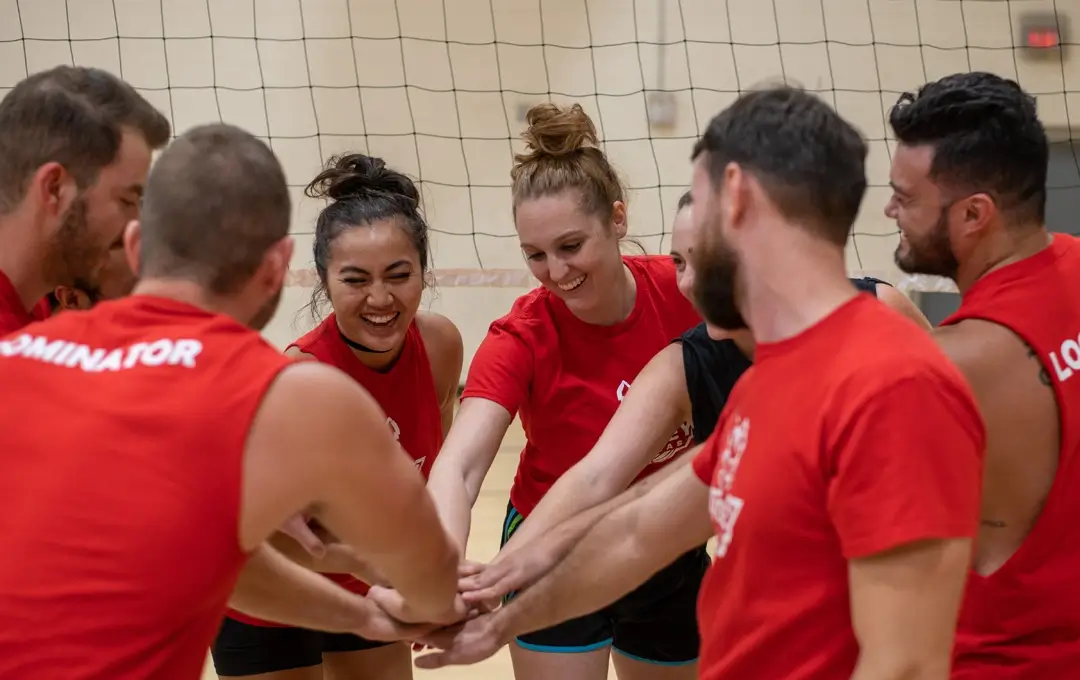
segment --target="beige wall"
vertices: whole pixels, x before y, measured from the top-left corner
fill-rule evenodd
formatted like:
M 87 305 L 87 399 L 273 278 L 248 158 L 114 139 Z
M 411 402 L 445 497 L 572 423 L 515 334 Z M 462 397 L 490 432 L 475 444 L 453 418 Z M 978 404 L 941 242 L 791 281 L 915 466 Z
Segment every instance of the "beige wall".
M 506 311 L 515 297 L 531 285 L 513 237 L 506 186 L 521 108 L 546 99 L 581 102 L 599 125 L 609 153 L 632 188 L 631 225 L 650 251 L 660 252 L 678 194 L 688 179 L 688 156 L 695 135 L 738 91 L 768 79 L 787 77 L 817 91 L 860 127 L 871 142 L 870 189 L 849 254 L 849 268 L 896 278 L 891 262 L 896 230 L 882 215 L 889 158 L 884 112 L 900 92 L 948 72 L 982 68 L 1015 77 L 1039 96 L 1040 111 L 1050 125 L 1069 125 L 1080 109 L 1076 94 L 1080 71 L 1074 62 L 1024 60 L 1015 52 L 1013 26 L 1020 12 L 1053 9 L 1052 1 L 949 2 L 940 0 L 487 0 L 80 0 L 23 0 L 0 0 L 0 92 L 31 72 L 59 63 L 97 64 L 121 74 L 170 115 L 178 132 L 211 119 L 234 122 L 271 141 L 295 187 L 296 269 L 310 265 L 310 242 L 317 205 L 299 193 L 329 153 L 365 149 L 420 178 L 432 227 L 436 267 L 451 271 L 427 305 L 450 316 L 463 331 L 467 363 L 490 321 Z M 291 288 L 267 336 L 282 345 L 309 327 L 306 319 L 295 322 L 307 290 Z M 676 115 L 671 128 L 649 128 L 645 89 L 672 89 Z M 507 270 L 483 280 L 478 271 Z

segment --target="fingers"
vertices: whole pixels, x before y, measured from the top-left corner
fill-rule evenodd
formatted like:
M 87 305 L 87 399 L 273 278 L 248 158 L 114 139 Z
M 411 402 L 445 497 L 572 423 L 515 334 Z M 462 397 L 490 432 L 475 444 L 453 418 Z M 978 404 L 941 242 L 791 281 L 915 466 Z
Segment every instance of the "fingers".
M 326 552 L 326 547 L 322 540 L 313 532 L 302 515 L 298 514 L 291 518 L 281 527 L 281 531 L 295 540 L 310 554 L 317 558 L 322 558 Z
M 421 669 L 432 670 L 444 667 L 448 665 L 453 665 L 453 658 L 450 652 L 446 651 L 437 651 L 430 653 L 417 656 L 413 662 L 416 667 Z
M 426 634 L 415 639 L 415 643 L 423 647 L 434 649 L 447 649 L 453 646 L 455 639 L 464 628 L 464 624 L 461 623 L 428 631 Z
M 465 560 L 460 563 L 458 569 L 459 578 L 463 578 L 477 575 L 484 571 L 488 565 L 476 562 Z
M 366 597 L 373 602 L 380 608 L 390 616 L 399 621 L 413 623 L 418 623 L 410 621 L 411 615 L 403 598 L 397 591 L 377 585 L 372 585 L 367 593 Z
M 461 593 L 461 597 L 466 605 L 477 609 L 484 613 L 492 612 L 502 604 L 503 595 L 500 588 L 492 588 L 488 589 Z
M 464 600 L 471 605 L 496 603 L 505 596 L 528 585 L 526 578 L 512 567 L 501 565 L 490 565 L 488 569 L 474 576 L 464 578 L 459 581 L 459 589 Z

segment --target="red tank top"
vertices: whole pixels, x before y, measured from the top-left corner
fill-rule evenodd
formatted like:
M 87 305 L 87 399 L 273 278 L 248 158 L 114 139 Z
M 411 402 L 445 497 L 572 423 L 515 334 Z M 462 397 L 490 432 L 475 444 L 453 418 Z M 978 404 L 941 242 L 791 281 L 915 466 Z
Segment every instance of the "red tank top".
M 250 426 L 267 388 L 289 361 L 253 331 L 231 319 L 179 302 L 146 295 L 102 303 L 89 312 L 69 312 L 30 326 L 0 343 L 0 544 L 6 557 L 0 560 L 0 678 L 64 678 L 70 680 L 198 679 L 245 558 L 238 541 L 243 457 Z
M 26 310 L 18 292 L 8 277 L 0 270 L 0 337 L 4 336 L 17 331 L 36 320 L 40 320 L 46 317 L 37 315 L 38 307 L 30 311 Z
M 1036 352 L 1050 375 L 1060 411 L 1061 443 L 1058 471 L 1041 514 L 1019 550 L 996 572 L 987 578 L 971 572 L 959 621 L 953 680 L 1066 680 L 1080 675 L 1080 467 L 1080 295 L 1080 239 L 1055 233 L 1052 245 L 1031 257 L 992 272 L 980 279 L 966 294 L 958 311 L 942 323 L 951 324 L 967 319 L 982 319 L 1009 328 Z
M 352 377 L 370 393 L 387 415 L 387 423 L 404 450 L 415 462 L 418 469 L 427 477 L 443 440 L 440 405 L 429 358 L 415 320 L 408 329 L 400 356 L 389 371 L 379 373 L 363 364 L 343 341 L 337 327 L 335 315 L 331 315 L 318 326 L 291 345 L 323 362 L 337 367 Z M 324 574 L 328 578 L 361 595 L 367 592 L 368 584 L 347 574 Z M 230 610 L 229 617 L 252 625 L 280 626 Z
M 606 427 L 635 378 L 656 353 L 701 320 L 691 303 L 678 291 L 672 258 L 665 256 L 629 256 L 623 258 L 637 284 L 634 308 L 625 320 L 610 326 L 588 324 L 575 317 L 563 301 L 542 287 L 519 298 L 508 315 L 493 322 L 471 363 L 463 397 L 493 400 L 512 414 L 519 413 L 526 441 L 510 496 L 513 506 L 522 516 L 527 516 L 557 479 L 590 451 Z M 637 479 L 650 475 L 692 445 L 692 428 L 688 422 L 679 427 Z

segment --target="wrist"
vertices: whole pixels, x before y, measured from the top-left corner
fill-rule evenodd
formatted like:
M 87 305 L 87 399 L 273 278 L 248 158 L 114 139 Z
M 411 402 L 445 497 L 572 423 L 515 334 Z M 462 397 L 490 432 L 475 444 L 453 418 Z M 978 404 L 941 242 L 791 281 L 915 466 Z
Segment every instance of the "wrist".
M 515 607 L 508 603 L 495 610 L 491 615 L 491 624 L 500 646 L 507 645 L 520 635 L 525 633 L 522 617 Z
M 340 631 L 347 632 L 364 631 L 370 624 L 373 617 L 377 612 L 377 607 L 365 597 L 346 591 L 337 617 Z

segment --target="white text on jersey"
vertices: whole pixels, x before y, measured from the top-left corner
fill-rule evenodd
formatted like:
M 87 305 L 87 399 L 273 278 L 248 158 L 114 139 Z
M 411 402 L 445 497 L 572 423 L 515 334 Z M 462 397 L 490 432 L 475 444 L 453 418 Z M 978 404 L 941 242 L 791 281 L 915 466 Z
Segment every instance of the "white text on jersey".
M 1062 342 L 1058 352 L 1049 352 L 1049 358 L 1056 377 L 1059 382 L 1063 382 L 1071 377 L 1076 371 L 1080 371 L 1080 338 L 1069 338 Z
M 200 341 L 192 339 L 161 339 L 151 342 L 140 342 L 119 348 L 100 348 L 60 339 L 50 340 L 46 337 L 23 334 L 13 339 L 0 342 L 0 358 L 18 357 L 89 372 L 118 371 L 141 367 L 176 366 L 195 368 L 196 360 L 203 348 Z

